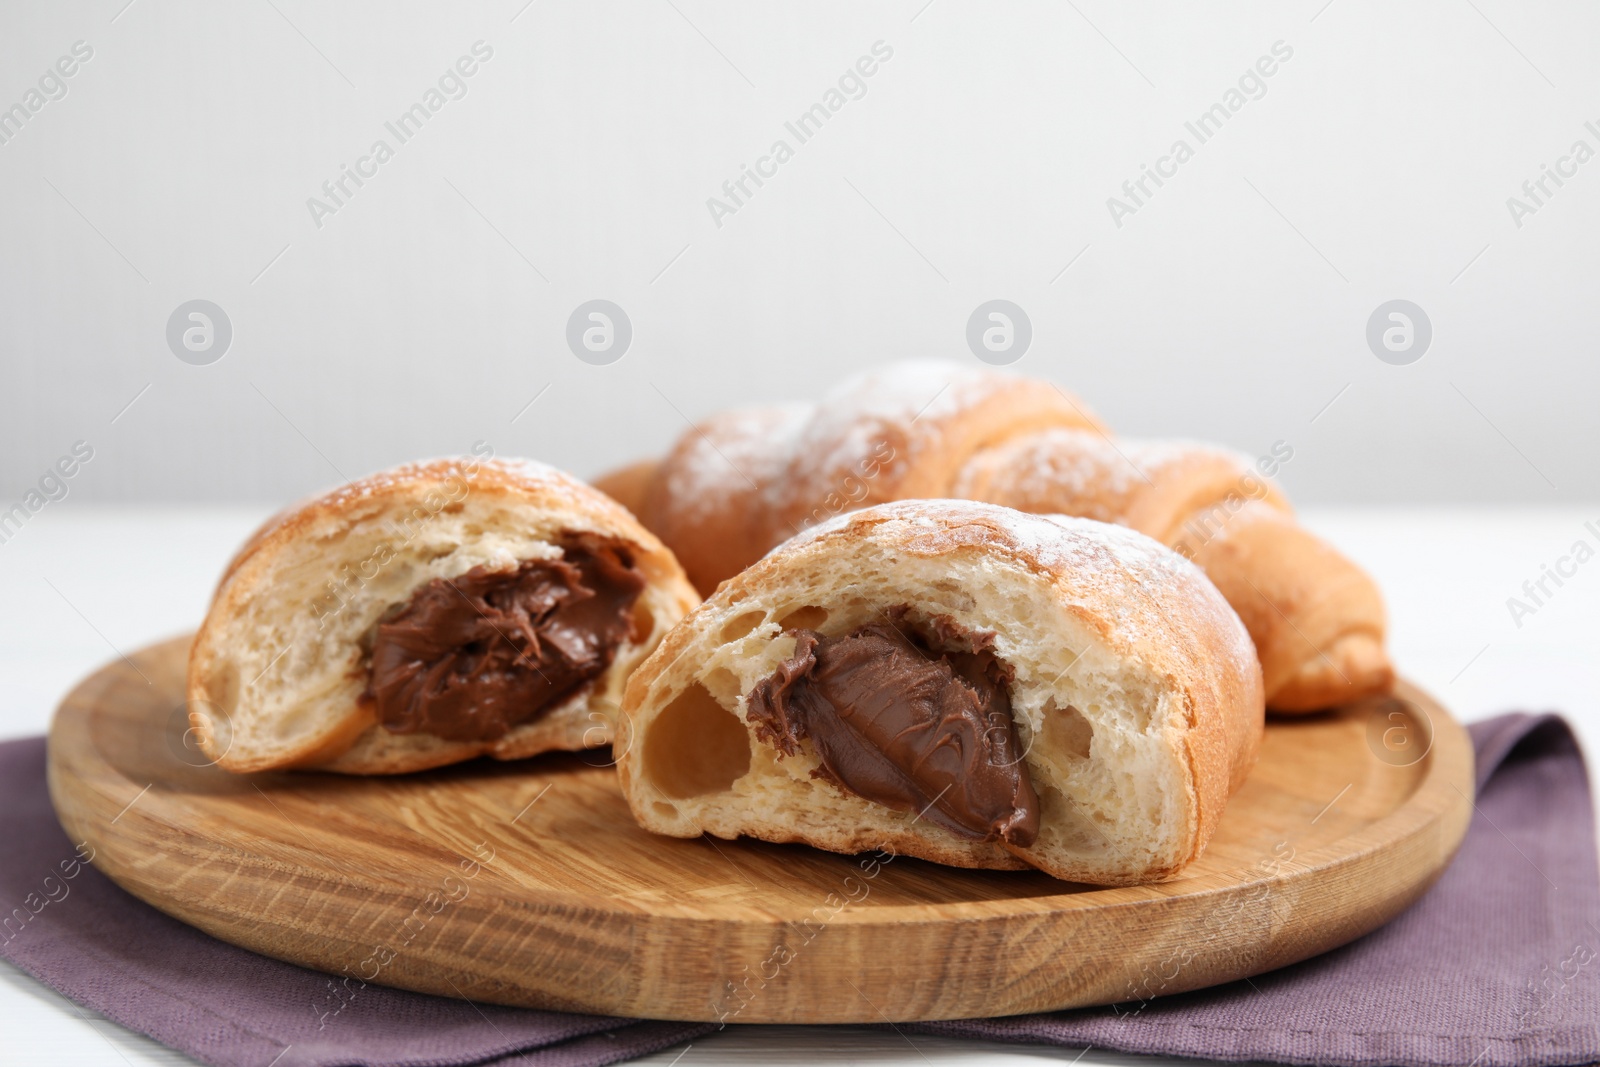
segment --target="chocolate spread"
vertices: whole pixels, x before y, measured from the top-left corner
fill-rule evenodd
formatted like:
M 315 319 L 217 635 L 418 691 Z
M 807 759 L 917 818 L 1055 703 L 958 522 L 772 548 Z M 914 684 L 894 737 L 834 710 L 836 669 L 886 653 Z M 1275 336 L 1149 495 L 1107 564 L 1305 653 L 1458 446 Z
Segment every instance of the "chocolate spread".
M 562 559 L 526 559 L 513 569 L 492 570 L 480 565 L 453 579 L 434 579 L 417 590 L 403 608 L 377 625 L 367 695 L 375 702 L 378 721 L 392 733 L 425 733 L 452 740 L 493 740 L 542 712 L 605 672 L 631 625 L 631 609 L 646 581 L 624 546 L 588 533 L 573 535 L 564 545 Z
M 748 714 L 760 739 L 793 756 L 800 740 L 809 737 L 823 766 L 812 773 L 866 799 L 925 818 L 962 837 L 1030 846 L 1039 832 L 1040 808 L 1015 732 L 1010 701 L 1011 670 L 992 652 L 993 634 L 965 631 L 946 616 L 936 616 L 930 626 L 939 649 L 907 624 L 905 608 L 897 608 L 881 623 L 871 623 L 834 638 L 806 629 L 791 630 L 796 652 L 748 694 Z

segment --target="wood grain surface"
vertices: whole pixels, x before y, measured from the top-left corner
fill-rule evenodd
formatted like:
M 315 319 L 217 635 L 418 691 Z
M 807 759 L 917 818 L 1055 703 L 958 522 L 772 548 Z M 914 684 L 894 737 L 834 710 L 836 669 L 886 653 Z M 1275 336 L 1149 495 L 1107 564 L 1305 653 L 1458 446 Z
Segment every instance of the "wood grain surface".
M 403 778 L 367 779 L 312 773 L 230 774 L 209 765 L 187 740 L 182 680 L 188 640 L 179 638 L 113 663 L 82 682 L 59 707 L 50 736 L 50 789 L 68 835 L 94 845 L 97 866 L 137 897 L 224 940 L 341 977 L 317 1011 L 335 1015 L 362 981 L 494 1003 L 667 1019 L 813 1023 L 964 1018 L 1116 1003 L 1131 1011 L 1148 998 L 1252 976 L 1339 946 L 1381 925 L 1417 898 L 1442 870 L 1462 839 L 1473 809 L 1472 749 L 1464 730 L 1424 693 L 1403 684 L 1396 699 L 1268 725 L 1259 766 L 1229 807 L 1206 854 L 1174 882 L 1102 890 L 1058 882 L 1038 872 L 971 872 L 891 856 L 838 856 L 800 846 L 653 837 L 634 826 L 603 751 L 503 764 L 481 761 Z

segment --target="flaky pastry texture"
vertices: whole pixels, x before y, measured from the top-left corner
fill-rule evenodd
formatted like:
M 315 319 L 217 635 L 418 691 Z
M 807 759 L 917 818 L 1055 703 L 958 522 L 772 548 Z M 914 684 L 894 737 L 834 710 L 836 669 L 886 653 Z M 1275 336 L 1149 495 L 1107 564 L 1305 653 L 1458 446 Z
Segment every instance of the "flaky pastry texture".
M 573 750 L 609 744 L 625 679 L 698 599 L 669 550 L 622 507 L 599 491 L 553 468 L 531 461 L 465 457 L 410 464 L 355 481 L 279 514 L 258 530 L 229 564 L 190 651 L 188 685 L 190 733 L 210 760 L 228 770 L 243 772 L 290 768 L 315 768 L 357 774 L 391 774 L 425 769 L 481 755 L 513 760 L 550 750 Z M 589 535 L 623 545 L 646 581 L 632 608 L 631 627 L 603 673 L 543 712 L 492 740 L 451 740 L 424 732 L 392 732 L 377 721 L 368 691 L 370 650 L 378 623 L 434 579 L 455 580 L 477 567 L 493 572 L 514 570 L 521 561 L 559 559 L 573 535 Z
M 1194 442 L 1113 439 L 1086 406 L 1052 383 L 943 361 L 906 361 L 847 378 L 814 403 L 724 411 L 686 433 L 660 463 L 640 463 L 600 479 L 679 555 L 691 580 L 704 595 L 782 541 L 829 517 L 880 502 L 920 496 L 974 499 L 1041 514 L 1060 513 L 1115 523 L 1143 532 L 1194 560 L 1220 588 L 1248 627 L 1264 668 L 1268 708 L 1281 712 L 1313 711 L 1389 691 L 1394 674 L 1384 646 L 1386 619 L 1378 587 L 1363 570 L 1297 522 L 1284 495 L 1255 461 L 1231 450 Z
M 626 748 L 618 768 L 635 819 L 650 831 L 676 836 L 749 836 L 849 853 L 877 848 L 956 866 L 1003 869 L 1034 866 L 1060 879 L 1111 886 L 1170 878 L 1202 853 L 1228 800 L 1254 763 L 1263 725 L 1262 676 L 1247 634 L 1235 613 L 1196 567 L 1154 541 L 1125 528 L 1077 518 L 1035 516 L 979 502 L 912 500 L 866 508 L 821 524 L 796 537 L 729 581 L 674 629 L 631 678 L 623 702 Z M 1042 810 L 1037 838 L 1028 847 L 956 833 L 926 818 L 857 796 L 824 773 L 813 740 L 785 756 L 751 717 L 751 692 L 794 653 L 799 630 L 837 636 L 883 620 L 914 629 L 937 619 L 993 637 L 993 651 L 1011 671 L 1010 704 L 1023 761 Z

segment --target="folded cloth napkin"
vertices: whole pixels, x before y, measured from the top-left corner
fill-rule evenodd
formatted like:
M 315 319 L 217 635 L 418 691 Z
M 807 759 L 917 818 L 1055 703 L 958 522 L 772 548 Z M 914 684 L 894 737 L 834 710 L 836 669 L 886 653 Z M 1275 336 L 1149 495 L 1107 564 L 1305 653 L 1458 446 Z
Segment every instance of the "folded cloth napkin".
M 1600 1061 L 1600 888 L 1592 811 L 1582 759 L 1568 727 L 1558 717 L 1517 714 L 1472 725 L 1480 790 L 1475 817 L 1457 859 L 1427 896 L 1383 929 L 1332 953 L 1243 982 L 1131 1005 L 998 1019 L 900 1025 L 900 1031 L 1224 1060 L 1358 1065 L 1573 1064 Z M 63 834 L 47 798 L 42 738 L 0 745 L 0 955 L 70 998 L 205 1062 L 233 1067 L 328 1065 L 600 1065 L 694 1039 L 715 1027 L 513 1009 L 367 986 L 330 1016 L 329 977 L 222 943 L 143 904 L 100 875 Z
M 1454 862 L 1424 898 L 1388 925 L 1339 950 L 1239 983 L 1129 1005 L 1028 1016 L 918 1024 L 923 1032 L 1007 1041 L 1078 1046 L 1229 1061 L 1402 1067 L 1588 1064 L 1600 1061 L 1600 888 L 1593 814 L 1583 760 L 1568 725 L 1558 717 L 1514 714 L 1472 724 L 1478 792 L 1475 816 Z

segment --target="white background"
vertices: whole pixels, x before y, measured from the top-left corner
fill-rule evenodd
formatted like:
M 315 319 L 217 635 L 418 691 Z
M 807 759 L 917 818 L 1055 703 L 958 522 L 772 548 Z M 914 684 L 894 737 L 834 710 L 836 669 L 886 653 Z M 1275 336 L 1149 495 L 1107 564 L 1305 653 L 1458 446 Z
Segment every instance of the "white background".
M 728 404 L 817 395 L 846 372 L 903 355 L 967 359 L 965 320 L 983 300 L 1009 298 L 1030 314 L 1035 340 L 1016 368 L 1060 380 L 1126 433 L 1218 438 L 1257 455 L 1283 439 L 1297 450 L 1281 478 L 1300 503 L 1586 502 L 1600 497 L 1593 324 L 1600 161 L 1589 163 L 1518 229 L 1505 201 L 1562 156 L 1600 113 L 1599 11 L 1583 4 L 1348 0 L 1218 5 L 962 3 L 727 5 L 696 1 L 431 3 L 7 3 L 0 17 L 0 108 L 18 100 L 78 40 L 95 54 L 0 152 L 0 506 L 10 504 L 80 438 L 97 451 L 70 487 L 73 501 L 278 501 L 409 458 L 464 451 L 477 439 L 588 475 L 667 445 L 691 419 Z M 1105 202 L 1169 145 L 1279 40 L 1294 52 L 1249 102 L 1119 229 Z M 635 326 L 632 348 L 612 366 L 583 365 L 563 341 L 568 314 L 592 297 L 621 304 Z M 1435 328 L 1431 349 L 1411 366 L 1381 364 L 1364 341 L 1367 316 L 1394 297 L 1421 304 Z M 196 297 L 220 304 L 234 325 L 230 351 L 210 367 L 180 363 L 164 341 L 168 315 Z M 480 39 L 494 55 L 408 144 L 384 129 Z M 880 39 L 894 55 L 808 144 L 784 130 Z M 382 136 L 397 152 L 320 230 L 305 203 Z M 719 229 L 705 202 L 783 136 L 796 155 Z

